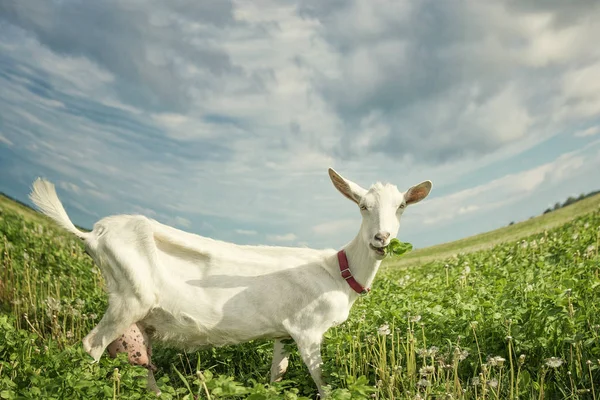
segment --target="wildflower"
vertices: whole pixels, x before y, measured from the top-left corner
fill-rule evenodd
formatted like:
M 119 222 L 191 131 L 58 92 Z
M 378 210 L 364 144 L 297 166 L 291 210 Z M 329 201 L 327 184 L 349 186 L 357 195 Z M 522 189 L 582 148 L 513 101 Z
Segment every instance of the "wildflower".
M 69 329 L 66 333 L 66 337 L 70 339 L 74 337 L 74 335 L 72 331 L 70 330 Z
M 510 341 L 512 341 L 513 337 L 509 335 L 508 334 L 505 338 L 505 340 Z
M 48 297 L 46 300 L 46 304 L 48 308 L 49 309 L 53 311 L 60 311 L 61 309 L 61 305 L 60 300 L 58 300 L 52 297 Z
M 546 367 L 547 366 L 551 368 L 557 368 L 561 366 L 563 362 L 563 360 L 559 358 L 555 357 L 550 357 L 545 360 Z
M 421 316 L 419 315 L 415 315 L 417 316 L 410 317 L 409 321 L 412 322 L 419 322 L 421 320 Z
M 494 358 L 497 366 L 503 366 L 505 361 L 506 361 L 503 357 L 497 356 L 495 357 Z
M 524 287 L 524 292 L 530 292 L 534 290 L 534 286 L 531 284 L 527 284 L 525 288 Z
M 588 257 L 592 255 L 593 254 L 595 250 L 595 246 L 593 245 L 591 245 L 586 248 L 586 256 L 588 256 Z
M 377 330 L 379 335 L 386 336 L 390 334 L 391 332 L 390 328 L 388 324 L 383 324 Z
M 494 378 L 492 379 L 487 381 L 486 383 L 489 387 L 494 388 L 496 388 L 498 385 L 498 380 Z
M 79 298 L 75 300 L 75 303 L 77 308 L 81 308 L 85 305 L 85 301 L 83 299 L 79 299 Z
M 522 249 L 523 247 L 524 249 L 528 247 L 528 242 L 526 240 L 522 240 L 520 245 Z
M 520 355 L 518 360 L 521 365 L 524 364 L 526 358 L 525 354 L 522 354 Z
M 480 385 L 480 381 L 479 377 L 474 377 L 471 382 L 473 386 L 476 386 Z
M 93 320 L 97 319 L 97 314 L 93 313 L 92 313 L 90 314 L 89 315 L 89 319 Z
M 427 366 L 420 368 L 419 373 L 422 376 L 426 377 L 426 376 L 434 374 L 435 370 L 435 367 L 433 366 Z
M 476 329 L 478 325 L 478 321 L 471 321 L 470 324 L 472 329 Z
M 23 259 L 26 261 L 28 261 L 30 257 L 29 256 L 28 252 L 26 251 L 24 251 L 23 254 Z
M 457 359 L 459 362 L 462 361 L 468 357 L 469 353 L 467 350 L 462 350 L 462 351 L 458 348 L 456 348 L 454 353 L 455 359 Z
M 428 355 L 432 357 L 436 357 L 435 356 L 439 350 L 439 348 L 435 346 L 433 346 L 428 349 Z
M 431 382 L 426 379 L 422 378 L 417 382 L 417 386 L 425 388 L 431 386 Z

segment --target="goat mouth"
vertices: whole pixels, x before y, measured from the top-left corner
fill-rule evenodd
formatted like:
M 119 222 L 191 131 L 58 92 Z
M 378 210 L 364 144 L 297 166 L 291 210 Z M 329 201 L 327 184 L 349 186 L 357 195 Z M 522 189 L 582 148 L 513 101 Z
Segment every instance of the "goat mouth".
M 381 256 L 385 256 L 385 247 L 377 247 L 372 244 L 370 244 L 370 248 L 379 255 Z

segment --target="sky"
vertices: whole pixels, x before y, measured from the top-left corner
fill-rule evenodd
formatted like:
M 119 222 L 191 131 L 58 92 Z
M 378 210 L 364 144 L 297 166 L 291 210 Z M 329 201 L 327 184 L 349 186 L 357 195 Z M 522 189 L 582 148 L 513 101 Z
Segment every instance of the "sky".
M 333 0 L 236 2 L 227 0 L 149 1 L 18 0 L 0 2 L 0 191 L 25 202 L 32 182 L 38 175 L 53 181 L 74 223 L 89 228 L 103 216 L 127 213 L 142 214 L 187 231 L 234 243 L 339 248 L 352 239 L 360 227 L 359 209 L 335 190 L 326 172 L 329 167 L 366 188 L 376 181 L 395 183 L 402 192 L 428 178 L 434 185 L 428 198 L 405 211 L 398 237 L 419 247 L 446 242 L 528 219 L 567 197 L 600 189 L 600 49 L 593 38 L 600 38 L 600 3 L 594 0 L 434 1 Z

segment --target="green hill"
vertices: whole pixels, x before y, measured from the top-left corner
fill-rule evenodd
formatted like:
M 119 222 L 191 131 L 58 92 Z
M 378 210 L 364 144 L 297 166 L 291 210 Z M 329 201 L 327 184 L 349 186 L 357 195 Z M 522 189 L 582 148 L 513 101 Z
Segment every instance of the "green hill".
M 491 231 L 475 235 L 454 241 L 415 250 L 396 260 L 388 261 L 387 266 L 399 266 L 420 265 L 462 253 L 468 253 L 493 247 L 497 244 L 512 241 L 559 226 L 579 216 L 584 215 L 600 208 L 600 194 L 596 194 L 582 200 L 548 213 L 520 222 Z

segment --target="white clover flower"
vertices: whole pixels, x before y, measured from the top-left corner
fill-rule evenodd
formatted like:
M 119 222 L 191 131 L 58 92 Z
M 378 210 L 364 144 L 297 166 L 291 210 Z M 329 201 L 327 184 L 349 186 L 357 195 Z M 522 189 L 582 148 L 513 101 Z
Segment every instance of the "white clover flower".
M 524 287 L 524 292 L 530 292 L 534 290 L 534 286 L 531 284 L 527 284 L 525 288 Z
M 496 365 L 499 366 L 503 366 L 506 360 L 503 357 L 497 356 L 495 357 L 494 357 Z
M 378 334 L 384 336 L 386 336 L 390 334 L 391 332 L 390 328 L 388 324 L 382 324 L 377 330 Z
M 414 316 L 410 317 L 409 321 L 412 322 L 419 322 L 421 320 L 421 316 L 419 315 Z
M 426 379 L 422 378 L 417 383 L 418 386 L 421 387 L 425 388 L 431 386 L 431 382 Z
M 435 367 L 433 366 L 427 366 L 420 368 L 419 373 L 420 375 L 425 377 L 429 375 L 433 375 L 435 371 Z
M 498 380 L 494 378 L 492 379 L 487 381 L 486 383 L 489 387 L 494 388 L 496 388 L 498 385 Z
M 428 349 L 428 355 L 432 357 L 436 357 L 435 356 L 439 350 L 439 348 L 435 346 L 433 346 Z
M 60 311 L 62 307 L 61 306 L 60 300 L 58 300 L 52 297 L 48 297 L 45 302 L 47 306 L 50 311 Z
M 547 366 L 551 368 L 556 368 L 560 367 L 563 363 L 563 360 L 557 357 L 550 357 L 545 360 L 546 367 Z

